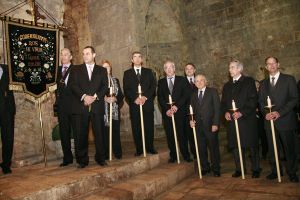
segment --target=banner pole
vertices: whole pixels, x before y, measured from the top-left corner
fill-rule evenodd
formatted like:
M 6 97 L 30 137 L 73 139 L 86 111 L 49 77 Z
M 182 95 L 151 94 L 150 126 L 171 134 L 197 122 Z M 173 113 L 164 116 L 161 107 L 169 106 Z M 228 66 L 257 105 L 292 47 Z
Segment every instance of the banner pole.
M 47 165 L 47 156 L 45 144 L 45 140 L 43 126 L 42 114 L 41 107 L 41 101 L 39 97 L 38 101 L 39 117 L 40 123 L 41 133 L 43 148 L 44 162 L 45 168 Z

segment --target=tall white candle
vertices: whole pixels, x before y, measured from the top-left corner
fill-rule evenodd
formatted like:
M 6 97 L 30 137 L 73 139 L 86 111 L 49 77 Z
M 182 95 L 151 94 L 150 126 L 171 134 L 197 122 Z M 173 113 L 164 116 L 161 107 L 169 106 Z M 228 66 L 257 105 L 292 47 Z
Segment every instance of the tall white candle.
M 113 87 L 110 87 L 110 95 L 114 94 L 113 93 Z
M 170 94 L 169 97 L 169 103 L 172 104 L 172 98 Z
M 141 89 L 141 85 L 139 83 L 138 88 L 138 93 L 141 94 L 142 93 Z
M 190 113 L 192 116 L 193 113 L 193 109 L 191 105 L 189 107 Z
M 236 105 L 234 100 L 232 100 L 232 109 L 235 110 L 236 110 Z
M 270 107 L 272 106 L 271 102 L 271 98 L 270 100 L 269 96 L 267 96 L 267 106 Z

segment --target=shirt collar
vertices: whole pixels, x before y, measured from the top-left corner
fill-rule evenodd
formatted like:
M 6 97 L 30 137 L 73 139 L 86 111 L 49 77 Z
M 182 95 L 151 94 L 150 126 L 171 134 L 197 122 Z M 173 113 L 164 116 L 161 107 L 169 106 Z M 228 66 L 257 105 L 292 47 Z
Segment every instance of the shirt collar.
M 198 92 L 199 94 L 201 90 L 203 94 L 204 93 L 206 89 L 206 85 L 204 88 L 200 89 L 198 89 Z
M 275 77 L 275 80 L 277 80 L 280 74 L 279 70 L 274 76 L 269 75 L 271 76 L 269 76 L 271 81 L 272 77 Z
M 240 74 L 237 78 L 233 78 L 233 81 L 238 81 L 241 77 L 243 75 Z

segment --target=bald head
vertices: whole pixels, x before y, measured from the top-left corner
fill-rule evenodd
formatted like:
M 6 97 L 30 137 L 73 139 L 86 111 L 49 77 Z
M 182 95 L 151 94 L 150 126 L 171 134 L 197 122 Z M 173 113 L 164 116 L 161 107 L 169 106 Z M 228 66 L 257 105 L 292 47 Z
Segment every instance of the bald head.
M 207 83 L 207 80 L 205 76 L 201 74 L 200 74 L 196 76 L 195 79 L 195 84 L 198 89 L 204 89 L 202 88 L 206 87 Z

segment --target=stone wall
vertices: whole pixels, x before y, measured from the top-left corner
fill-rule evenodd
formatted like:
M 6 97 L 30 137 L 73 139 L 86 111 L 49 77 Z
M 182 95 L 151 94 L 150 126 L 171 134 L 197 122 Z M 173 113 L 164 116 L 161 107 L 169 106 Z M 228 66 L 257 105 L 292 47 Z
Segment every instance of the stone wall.
M 13 158 L 14 165 L 20 166 L 44 161 L 43 160 L 42 145 L 40 124 L 39 117 L 38 106 L 25 99 L 25 94 L 15 92 L 16 107 L 15 128 L 15 138 Z M 60 145 L 52 141 L 52 137 L 51 135 L 53 127 L 57 124 L 57 119 L 53 115 L 53 111 L 52 106 L 55 100 L 53 93 L 41 106 L 46 144 L 48 159 L 56 159 L 59 155 Z M 40 0 L 39 3 L 61 23 L 63 19 L 64 4 L 62 0 L 54 0 L 50 1 L 44 0 Z M 28 4 L 20 9 L 8 15 L 8 16 L 30 20 L 33 19 L 26 13 L 26 9 L 30 9 Z M 23 1 L 17 0 L 2 0 L 0 3 L 0 13 Z M 0 54 L 2 58 L 0 62 L 4 64 L 3 53 L 2 26 L 0 27 Z M 62 36 L 60 40 L 61 46 L 65 45 Z M 53 23 L 47 18 L 45 21 L 41 20 L 40 22 L 44 22 Z
M 184 29 L 185 40 L 188 46 L 188 58 L 197 65 L 198 71 L 207 75 L 211 84 L 220 90 L 223 84 L 226 80 L 227 72 L 227 64 L 233 56 L 245 63 L 245 73 L 255 78 L 260 80 L 264 78 L 264 58 L 269 55 L 277 56 L 281 62 L 282 71 L 294 75 L 298 80 L 300 77 L 300 21 L 300 1 L 296 0 L 283 1 L 279 0 L 266 1 L 262 0 L 190 0 L 185 3 L 184 9 L 186 26 Z

